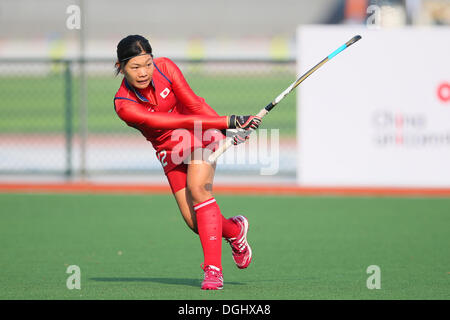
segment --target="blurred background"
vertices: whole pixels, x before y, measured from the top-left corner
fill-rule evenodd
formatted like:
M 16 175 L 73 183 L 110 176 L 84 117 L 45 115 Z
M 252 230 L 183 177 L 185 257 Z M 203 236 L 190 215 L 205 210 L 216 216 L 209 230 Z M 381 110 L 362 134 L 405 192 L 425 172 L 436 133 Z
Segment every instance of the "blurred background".
M 64 0 L 2 0 L 0 7 L 0 180 L 5 181 L 104 181 L 165 182 L 164 176 L 150 144 L 135 130 L 125 125 L 113 111 L 113 98 L 122 78 L 113 74 L 117 41 L 129 34 L 140 34 L 148 38 L 156 56 L 167 56 L 179 65 L 194 91 L 201 96 L 221 115 L 256 113 L 290 84 L 301 71 L 297 27 L 309 25 L 342 26 L 377 30 L 403 28 L 441 28 L 450 25 L 450 0 L 413 0 L 395 1 L 343 0 L 217 1 L 197 0 L 193 1 L 131 0 L 126 2 L 99 0 L 88 1 Z M 233 160 L 233 156 L 219 160 L 216 181 L 236 181 L 234 174 L 247 180 L 295 184 L 302 163 L 299 159 L 298 118 L 298 92 L 293 92 L 265 119 L 263 128 L 271 135 L 277 134 L 279 147 L 276 157 L 263 157 L 256 162 Z M 260 168 L 275 160 L 275 170 L 269 175 L 262 175 Z M 348 39 L 337 36 L 337 43 L 328 43 L 327 48 L 333 49 Z M 321 50 L 315 61 L 308 61 L 309 68 L 330 52 Z M 240 149 L 240 154 L 258 152 L 247 146 Z

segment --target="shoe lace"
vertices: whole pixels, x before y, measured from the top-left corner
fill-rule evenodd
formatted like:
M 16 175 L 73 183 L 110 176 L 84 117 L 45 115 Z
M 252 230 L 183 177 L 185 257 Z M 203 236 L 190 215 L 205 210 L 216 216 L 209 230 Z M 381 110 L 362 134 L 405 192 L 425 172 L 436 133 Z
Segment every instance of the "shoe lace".
M 219 278 L 222 276 L 221 272 L 212 268 L 208 265 L 205 266 L 204 263 L 201 263 L 200 267 L 205 273 L 205 279 L 218 278 Z
M 241 254 L 244 253 L 246 248 L 245 243 L 245 239 L 241 238 L 243 237 L 243 229 L 241 229 L 241 231 L 239 235 L 237 237 L 233 238 L 227 238 L 225 239 L 230 245 L 232 249 L 233 253 Z
M 233 252 L 237 253 L 241 253 L 245 251 L 245 242 L 243 241 L 238 241 L 234 238 L 230 239 L 226 239 L 226 240 L 231 246 Z
M 200 263 L 202 264 L 200 266 L 202 270 L 206 272 L 207 271 L 214 272 L 212 273 L 217 273 L 220 271 L 216 270 L 209 265 L 206 265 L 205 267 L 204 263 Z

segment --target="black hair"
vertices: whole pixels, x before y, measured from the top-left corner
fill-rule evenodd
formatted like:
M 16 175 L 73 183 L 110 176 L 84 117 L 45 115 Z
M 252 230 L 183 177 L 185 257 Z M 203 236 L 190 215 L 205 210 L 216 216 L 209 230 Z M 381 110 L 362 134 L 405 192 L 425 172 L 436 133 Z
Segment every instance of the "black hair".
M 141 54 L 150 54 L 153 58 L 152 48 L 149 42 L 145 37 L 138 35 L 129 35 L 120 41 L 117 46 L 117 59 L 119 64 L 116 64 L 116 76 L 122 70 L 130 59 Z

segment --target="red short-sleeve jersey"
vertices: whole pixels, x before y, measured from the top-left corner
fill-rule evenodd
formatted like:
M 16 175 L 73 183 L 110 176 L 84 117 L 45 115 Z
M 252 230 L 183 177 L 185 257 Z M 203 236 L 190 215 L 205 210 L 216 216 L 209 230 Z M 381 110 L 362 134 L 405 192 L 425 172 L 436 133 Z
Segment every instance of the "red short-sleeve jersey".
M 155 68 L 150 85 L 145 89 L 138 89 L 130 85 L 124 78 L 114 98 L 114 107 L 118 116 L 130 126 L 137 129 L 151 142 L 166 173 L 178 165 L 177 161 L 173 161 L 172 152 L 175 148 L 177 152 L 183 150 L 183 154 L 187 155 L 197 146 L 207 147 L 211 141 L 217 141 L 225 137 L 218 130 L 211 139 L 211 131 L 205 139 L 194 136 L 193 128 L 200 124 L 203 131 L 209 129 L 216 129 L 221 130 L 226 129 L 228 125 L 226 116 L 220 116 L 206 103 L 204 99 L 196 95 L 189 86 L 179 68 L 169 58 L 154 58 L 153 63 Z M 175 159 L 179 160 L 179 155 Z M 186 129 L 181 131 L 177 129 Z

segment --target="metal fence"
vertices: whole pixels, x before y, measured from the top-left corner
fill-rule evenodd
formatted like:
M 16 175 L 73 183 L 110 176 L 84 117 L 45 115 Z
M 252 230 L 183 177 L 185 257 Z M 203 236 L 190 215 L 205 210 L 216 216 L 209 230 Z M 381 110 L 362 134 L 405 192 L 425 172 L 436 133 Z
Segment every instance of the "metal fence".
M 113 108 L 113 99 L 122 79 L 121 75 L 114 77 L 114 61 L 110 59 L 73 60 L 15 59 L 0 59 L 0 174 L 55 174 L 70 177 L 82 174 L 110 173 L 117 174 L 124 173 L 161 172 L 161 167 L 154 154 L 154 149 L 137 130 L 129 127 L 118 118 Z M 175 60 L 196 94 L 203 97 L 220 115 L 256 113 L 293 81 L 296 75 L 295 61 L 249 60 Z M 295 170 L 295 153 L 296 119 L 295 92 L 272 113 L 265 118 L 262 126 L 269 134 L 278 130 L 280 146 L 279 154 L 280 168 L 276 174 L 292 174 Z M 254 173 L 259 165 L 237 160 L 237 163 L 224 163 L 218 167 L 217 171 L 240 170 Z

